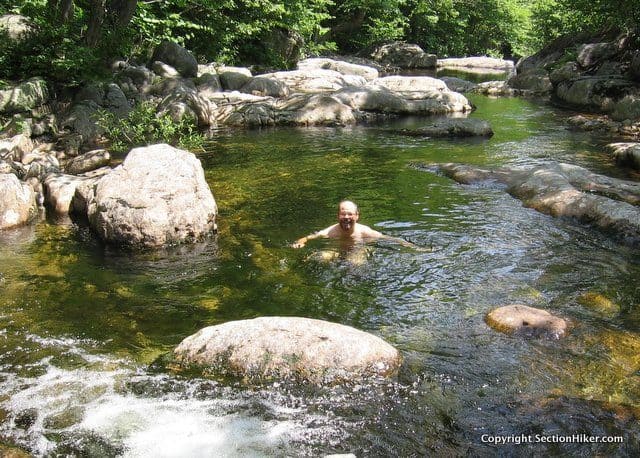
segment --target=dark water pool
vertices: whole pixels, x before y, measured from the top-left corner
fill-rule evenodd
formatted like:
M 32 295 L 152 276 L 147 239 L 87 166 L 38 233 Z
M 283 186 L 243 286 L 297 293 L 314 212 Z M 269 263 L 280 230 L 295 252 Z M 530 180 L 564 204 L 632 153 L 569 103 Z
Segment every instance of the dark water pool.
M 603 154 L 600 138 L 564 129 L 564 113 L 529 100 L 475 97 L 475 117 L 489 120 L 497 134 L 489 140 L 422 140 L 388 133 L 389 125 L 405 128 L 426 122 L 423 118 L 406 119 L 379 126 L 219 132 L 200 157 L 220 208 L 219 235 L 203 244 L 132 256 L 104 247 L 85 228 L 68 221 L 45 220 L 31 227 L 0 234 L 0 442 L 19 446 L 37 455 L 114 456 L 321 456 L 335 452 L 364 456 L 633 454 L 640 450 L 637 409 L 640 405 L 640 253 L 589 227 L 536 213 L 494 186 L 461 186 L 448 179 L 411 166 L 415 163 L 458 162 L 485 165 L 530 165 L 562 160 L 620 177 L 628 177 Z M 151 362 L 201 327 L 231 320 L 270 315 L 306 316 L 343 323 L 383 337 L 401 350 L 405 361 L 397 382 L 339 387 L 275 385 L 253 386 L 187 378 L 148 369 Z M 361 205 L 361 223 L 433 251 L 418 251 L 383 242 L 367 246 L 364 252 L 328 259 L 327 253 L 340 252 L 331 242 L 316 241 L 297 251 L 287 246 L 295 239 L 334 222 L 337 202 L 347 197 Z M 489 309 L 510 303 L 523 303 L 548 310 L 571 320 L 570 334 L 562 341 L 523 340 L 493 332 L 482 320 Z M 586 436 L 622 436 L 623 443 L 582 443 Z M 496 435 L 511 443 L 496 446 Z

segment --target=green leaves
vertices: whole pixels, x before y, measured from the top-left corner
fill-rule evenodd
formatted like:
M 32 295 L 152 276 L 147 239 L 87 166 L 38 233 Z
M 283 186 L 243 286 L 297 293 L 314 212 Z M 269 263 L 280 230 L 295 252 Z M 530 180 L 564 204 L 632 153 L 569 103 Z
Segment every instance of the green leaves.
M 98 111 L 96 122 L 104 131 L 104 135 L 110 144 L 110 149 L 116 153 L 124 153 L 134 147 L 147 145 L 160 142 L 169 144 L 192 151 L 201 150 L 204 142 L 204 135 L 197 130 L 195 120 L 188 118 L 184 118 L 177 123 L 167 114 L 157 116 L 155 105 L 148 102 L 142 102 L 135 107 L 126 117 L 122 118 L 107 110 Z

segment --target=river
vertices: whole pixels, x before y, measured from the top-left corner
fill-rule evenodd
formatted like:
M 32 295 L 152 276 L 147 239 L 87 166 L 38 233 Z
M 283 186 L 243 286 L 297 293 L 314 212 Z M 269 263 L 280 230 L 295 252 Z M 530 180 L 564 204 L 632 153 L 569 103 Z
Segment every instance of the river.
M 102 246 L 85 227 L 64 219 L 46 219 L 32 226 L 0 233 L 0 441 L 39 455 L 169 457 L 321 456 L 338 452 L 366 456 L 633 454 L 640 450 L 640 334 L 640 252 L 586 225 L 537 213 L 492 184 L 464 186 L 413 165 L 417 163 L 458 162 L 481 165 L 533 165 L 553 161 L 569 162 L 612 176 L 637 179 L 613 164 L 603 151 L 604 138 L 565 129 L 567 113 L 531 99 L 470 96 L 477 109 L 471 116 L 490 121 L 496 134 L 489 140 L 418 139 L 390 133 L 388 127 L 409 128 L 425 122 L 425 118 L 409 118 L 376 125 L 341 128 L 282 128 L 217 133 L 199 155 L 220 210 L 218 235 L 201 244 L 133 255 Z M 284 383 L 252 385 L 237 381 L 192 378 L 157 369 L 153 362 L 199 328 L 231 320 L 273 315 L 302 316 L 343 323 L 382 337 L 399 349 L 405 359 L 397 381 L 322 387 Z M 337 202 L 346 197 L 359 203 L 362 223 L 432 251 L 420 251 L 386 242 L 373 243 L 355 260 L 330 242 L 314 241 L 299 250 L 288 247 L 294 239 L 334 223 Z M 569 335 L 560 341 L 522 339 L 497 333 L 484 324 L 484 315 L 493 307 L 519 302 L 548 310 L 570 320 Z M 622 436 L 622 443 L 584 443 L 586 436 Z

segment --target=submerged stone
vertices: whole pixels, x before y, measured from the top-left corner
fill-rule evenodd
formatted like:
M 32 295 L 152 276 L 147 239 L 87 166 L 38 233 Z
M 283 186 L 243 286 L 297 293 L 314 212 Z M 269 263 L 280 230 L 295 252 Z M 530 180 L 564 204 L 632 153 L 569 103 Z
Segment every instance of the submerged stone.
M 497 331 L 509 334 L 523 335 L 529 337 L 543 337 L 557 339 L 565 335 L 567 324 L 565 320 L 553 315 L 546 311 L 520 304 L 514 304 L 498 308 L 491 311 L 486 315 L 485 320 L 488 325 Z
M 460 183 L 470 184 L 485 181 L 494 181 L 506 185 L 506 190 L 513 196 L 522 200 L 524 205 L 555 217 L 570 217 L 592 224 L 608 231 L 613 231 L 626 242 L 632 245 L 640 243 L 640 185 L 633 181 L 617 179 L 594 173 L 582 167 L 564 163 L 549 164 L 525 169 L 508 167 L 488 169 L 450 163 L 439 164 L 436 168 Z
M 298 381 L 325 382 L 338 382 L 376 376 L 390 377 L 396 374 L 402 358 L 395 348 L 378 337 L 344 325 L 314 319 L 295 317 L 261 317 L 255 319 L 235 321 L 205 328 L 185 339 L 173 350 L 176 361 L 183 368 L 195 368 L 207 373 L 262 379 L 293 379 Z
M 419 137 L 434 137 L 438 138 L 445 137 L 489 137 L 493 136 L 493 131 L 489 123 L 485 120 L 470 118 L 448 118 L 439 120 L 419 128 L 413 129 L 403 129 L 397 132 L 403 135 Z

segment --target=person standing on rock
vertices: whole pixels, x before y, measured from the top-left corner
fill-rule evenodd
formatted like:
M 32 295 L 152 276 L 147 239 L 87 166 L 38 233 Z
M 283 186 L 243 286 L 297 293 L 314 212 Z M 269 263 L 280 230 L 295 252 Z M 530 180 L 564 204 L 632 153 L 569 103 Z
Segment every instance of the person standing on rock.
M 291 245 L 294 249 L 304 247 L 309 240 L 315 239 L 320 237 L 354 241 L 362 241 L 368 239 L 384 239 L 396 241 L 404 246 L 416 247 L 414 245 L 404 240 L 386 235 L 358 222 L 359 218 L 359 211 L 357 206 L 353 201 L 344 200 L 339 203 L 338 210 L 338 223 L 299 239 Z

